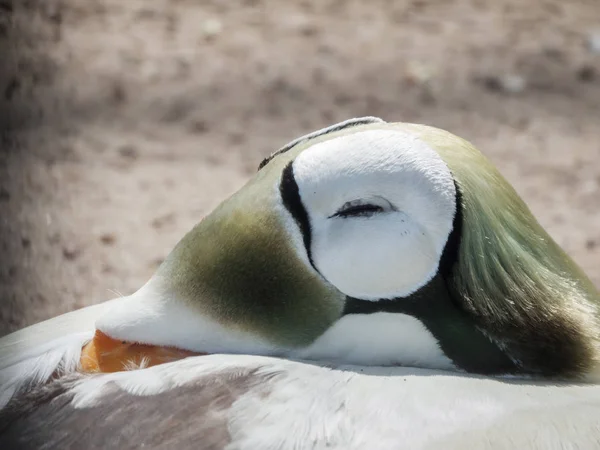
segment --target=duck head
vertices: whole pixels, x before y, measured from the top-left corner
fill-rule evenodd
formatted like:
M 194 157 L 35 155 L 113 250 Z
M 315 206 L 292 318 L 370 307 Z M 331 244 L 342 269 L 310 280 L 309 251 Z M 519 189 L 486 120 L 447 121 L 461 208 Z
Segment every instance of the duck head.
M 130 296 L 123 298 L 96 323 L 96 337 L 84 350 L 82 361 L 92 354 L 131 358 L 131 353 L 118 353 L 118 345 L 160 349 L 163 353 L 150 363 L 198 353 L 246 353 L 360 365 L 404 365 L 490 374 L 519 374 L 564 378 L 587 378 L 598 372 L 599 293 L 584 274 L 541 228 L 517 194 L 484 156 L 464 140 L 442 130 L 419 125 L 392 123 L 369 117 L 347 121 L 297 139 L 264 160 L 255 176 L 183 237 L 146 285 Z M 94 370 L 120 365 L 95 361 Z

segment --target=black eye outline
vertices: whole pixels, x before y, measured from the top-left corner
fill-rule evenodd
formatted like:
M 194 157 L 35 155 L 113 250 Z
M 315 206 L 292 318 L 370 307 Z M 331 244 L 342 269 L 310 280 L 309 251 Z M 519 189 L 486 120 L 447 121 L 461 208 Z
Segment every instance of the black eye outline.
M 387 204 L 384 206 L 373 203 L 368 203 L 362 200 L 358 200 L 347 202 L 335 213 L 328 218 L 333 218 L 337 217 L 341 218 L 360 217 L 371 217 L 377 214 L 387 212 L 394 209 L 393 205 L 386 200 L 382 198 L 380 200 Z
M 360 204 L 358 205 L 350 206 L 337 212 L 329 217 L 339 217 L 343 218 L 352 217 L 369 217 L 373 215 L 384 211 L 384 208 L 378 205 L 368 204 Z

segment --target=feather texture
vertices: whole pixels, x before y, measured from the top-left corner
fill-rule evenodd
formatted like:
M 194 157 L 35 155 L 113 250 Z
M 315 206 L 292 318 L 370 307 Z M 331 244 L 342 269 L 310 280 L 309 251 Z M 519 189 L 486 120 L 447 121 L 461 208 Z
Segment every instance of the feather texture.
M 540 225 L 519 195 L 487 158 L 468 142 L 443 130 L 421 125 L 394 124 L 399 127 L 412 131 L 435 148 L 450 169 L 462 194 L 463 223 L 458 258 L 449 281 L 453 295 L 462 308 L 473 318 L 474 322 L 499 343 L 526 372 L 552 377 L 600 380 L 600 293 L 586 275 Z
M 600 385 L 553 384 L 511 379 L 492 379 L 424 369 L 338 366 L 334 368 L 274 358 L 238 355 L 211 355 L 191 358 L 138 371 L 88 376 L 58 383 L 51 398 L 30 397 L 38 406 L 32 410 L 22 401 L 5 420 L 8 425 L 0 437 L 2 449 L 20 445 L 29 448 L 112 448 L 131 449 L 145 446 L 154 448 L 237 449 L 376 449 L 503 449 L 507 448 L 536 449 L 595 448 L 600 440 L 597 418 L 600 414 Z
M 73 372 L 78 366 L 82 347 L 93 337 L 95 320 L 119 299 L 109 301 L 74 311 L 20 330 L 4 337 L 0 338 L 0 410 L 16 393 L 29 386 L 45 383 L 55 374 L 62 374 Z

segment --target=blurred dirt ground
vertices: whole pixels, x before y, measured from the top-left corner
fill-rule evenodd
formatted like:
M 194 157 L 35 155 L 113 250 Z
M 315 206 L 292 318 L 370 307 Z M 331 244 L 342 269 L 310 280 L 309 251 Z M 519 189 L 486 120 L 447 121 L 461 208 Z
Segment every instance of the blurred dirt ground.
M 353 116 L 376 115 L 390 121 L 422 122 L 444 128 L 470 140 L 497 164 L 549 231 L 600 286 L 600 5 L 597 0 L 395 1 L 342 1 L 40 0 L 0 0 L 0 123 L 3 132 L 0 159 L 0 335 L 66 311 L 134 291 L 145 282 L 179 238 L 214 206 L 248 179 L 264 156 L 298 135 Z

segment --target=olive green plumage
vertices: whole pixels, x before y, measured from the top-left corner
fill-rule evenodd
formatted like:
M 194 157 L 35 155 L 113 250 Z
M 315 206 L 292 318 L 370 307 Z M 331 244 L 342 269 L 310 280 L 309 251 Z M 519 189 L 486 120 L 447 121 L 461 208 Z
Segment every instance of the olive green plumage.
M 178 296 L 225 326 L 251 332 L 282 348 L 295 348 L 309 345 L 340 317 L 345 297 L 316 273 L 306 269 L 306 263 L 300 259 L 292 241 L 295 237 L 286 230 L 285 215 L 279 199 L 278 181 L 284 166 L 297 152 L 291 152 L 260 172 L 241 189 L 203 220 L 178 243 L 158 272 Z M 192 300 L 203 298 L 201 303 Z M 297 244 L 301 248 L 302 244 L 300 239 Z
M 404 125 L 405 129 L 413 131 L 435 148 L 451 170 L 462 194 L 463 226 L 458 260 L 452 274 L 452 292 L 466 312 L 518 362 L 525 371 L 551 376 L 576 376 L 596 372 L 599 361 L 600 327 L 600 294 L 584 273 L 544 230 L 512 187 L 483 155 L 468 142 L 442 130 L 418 125 Z

